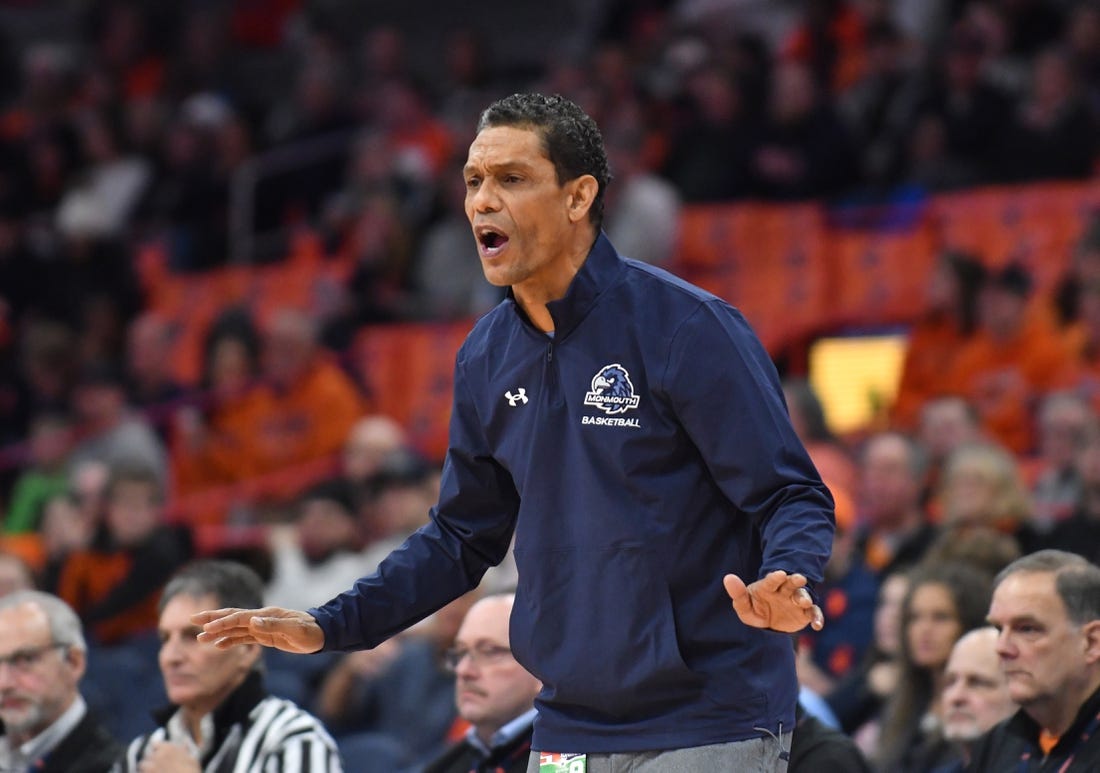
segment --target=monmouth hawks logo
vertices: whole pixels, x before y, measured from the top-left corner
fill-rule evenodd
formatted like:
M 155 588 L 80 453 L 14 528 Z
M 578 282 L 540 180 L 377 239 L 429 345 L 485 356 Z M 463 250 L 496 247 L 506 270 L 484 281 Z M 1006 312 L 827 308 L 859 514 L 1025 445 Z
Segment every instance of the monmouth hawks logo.
M 604 366 L 591 381 L 591 390 L 585 394 L 584 404 L 595 407 L 610 415 L 621 414 L 638 406 L 639 398 L 634 392 L 634 387 L 626 370 L 620 363 Z

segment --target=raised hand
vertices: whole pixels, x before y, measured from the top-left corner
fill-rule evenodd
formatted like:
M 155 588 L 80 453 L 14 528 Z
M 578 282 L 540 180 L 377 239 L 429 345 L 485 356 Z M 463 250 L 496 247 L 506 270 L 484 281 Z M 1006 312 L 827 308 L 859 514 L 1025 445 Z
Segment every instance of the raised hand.
M 731 600 L 733 609 L 745 625 L 789 633 L 797 632 L 810 625 L 816 630 L 822 630 L 824 619 L 821 609 L 815 605 L 806 587 L 807 579 L 801 574 L 788 574 L 781 570 L 777 570 L 748 585 L 735 574 L 727 574 L 723 579 L 723 584 Z
M 311 653 L 319 651 L 324 646 L 324 633 L 313 617 L 305 612 L 273 607 L 246 609 L 227 608 L 200 612 L 192 616 L 191 621 L 204 629 L 197 637 L 200 642 L 212 643 L 222 649 L 241 644 L 258 644 L 293 653 Z

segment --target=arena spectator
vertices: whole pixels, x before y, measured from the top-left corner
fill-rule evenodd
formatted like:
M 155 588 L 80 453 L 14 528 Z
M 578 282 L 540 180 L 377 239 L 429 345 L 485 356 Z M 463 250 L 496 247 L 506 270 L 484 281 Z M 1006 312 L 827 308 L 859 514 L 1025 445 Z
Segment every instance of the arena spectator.
M 72 444 L 73 426 L 67 415 L 59 413 L 43 413 L 32 419 L 28 440 L 29 446 L 29 459 L 12 487 L 7 510 L 0 531 L 7 534 L 29 533 L 36 530 L 42 509 L 46 501 L 54 495 L 67 489 L 68 483 L 66 468 L 67 456 Z
M 1007 678 L 1009 695 L 1020 708 L 1011 718 L 997 725 L 976 749 L 970 770 L 981 773 L 1010 769 L 1031 771 L 1050 766 L 1071 773 L 1083 773 L 1100 765 L 1100 736 L 1094 730 L 1100 703 L 1100 569 L 1075 555 L 1058 551 L 1042 551 L 1015 561 L 998 576 L 988 617 L 998 632 L 997 651 Z
M 882 433 L 867 439 L 860 462 L 859 513 L 862 524 L 859 545 L 865 564 L 881 576 L 918 563 L 936 535 L 936 531 L 920 503 L 926 466 L 923 450 L 909 438 L 899 433 Z
M 0 598 L 0 699 L 0 770 L 11 771 L 35 770 L 45 773 L 108 773 L 121 751 L 119 743 L 91 713 L 79 690 L 79 683 L 85 672 L 87 649 L 79 619 L 67 605 L 55 596 L 34 590 L 22 590 Z
M 1083 98 L 1072 62 L 1065 52 L 1051 48 L 1038 55 L 1032 66 L 1030 92 L 1018 107 L 1001 140 L 999 168 L 1009 180 L 1025 180 L 1087 178 L 1092 172 L 1097 149 L 1097 136 L 1100 126 L 1095 115 Z
M 896 690 L 901 670 L 901 610 L 909 588 L 908 574 L 902 570 L 886 576 L 880 584 L 872 624 L 872 643 L 864 657 L 826 696 L 827 703 L 836 716 L 842 730 L 852 736 L 865 754 L 873 751 L 877 742 L 880 714 L 888 698 Z
M 977 322 L 977 296 L 986 270 L 975 257 L 962 253 L 949 252 L 943 255 L 936 262 L 925 288 L 925 311 L 910 329 L 904 362 L 895 400 L 891 410 L 892 421 L 900 429 L 910 431 L 917 427 L 921 410 L 934 398 L 942 397 L 947 391 L 946 375 L 957 352 L 973 333 Z
M 1032 507 L 1028 491 L 1015 457 L 1002 447 L 995 444 L 980 443 L 959 447 L 948 458 L 941 483 L 940 502 L 942 513 L 942 527 L 946 533 L 959 534 L 974 528 L 990 528 L 1013 537 L 1023 552 L 1030 552 L 1039 546 L 1040 535 L 1032 522 Z
M 942 733 L 944 669 L 954 644 L 961 635 L 980 626 L 988 604 L 990 580 L 988 576 L 965 565 L 943 564 L 923 567 L 912 576 L 908 593 L 902 607 L 901 624 L 901 673 L 896 690 L 887 700 L 876 757 L 877 765 L 883 770 L 911 771 L 915 773 L 929 769 L 930 752 L 939 748 Z
M 163 487 L 168 482 L 166 451 L 148 422 L 134 410 L 127 400 L 123 376 L 117 367 L 107 362 L 89 364 L 81 374 L 73 394 L 78 440 L 69 457 L 69 470 L 75 470 L 87 461 L 102 463 L 110 467 L 118 465 L 141 465 L 153 471 Z
M 344 770 L 334 742 L 319 720 L 289 701 L 269 695 L 264 688 L 261 654 L 257 647 L 246 647 L 227 652 L 197 641 L 191 615 L 211 604 L 218 606 L 252 606 L 263 603 L 260 577 L 241 565 L 222 561 L 205 561 L 192 564 L 176 573 L 165 587 L 159 605 L 159 663 L 170 705 L 157 713 L 158 729 L 130 741 L 120 765 L 120 771 L 171 770 L 264 770 L 276 767 L 334 773 Z
M 1037 529 L 1044 532 L 1071 515 L 1081 497 L 1081 485 L 1074 463 L 1075 457 L 1088 436 L 1096 430 L 1097 418 L 1089 402 L 1074 392 L 1058 392 L 1047 395 L 1040 403 L 1037 413 L 1038 457 L 1024 462 L 1024 470 L 1030 473 L 1032 520 Z
M 192 550 L 190 535 L 185 528 L 166 524 L 164 517 L 164 488 L 156 474 L 149 467 L 120 465 L 113 466 L 106 488 L 105 520 L 89 548 L 72 552 L 65 560 L 58 580 L 58 595 L 72 605 L 98 643 L 113 644 L 154 631 L 156 624 L 157 594 L 172 573 L 189 558 Z
M 1068 354 L 1060 339 L 1053 336 L 1046 321 L 1031 317 L 1026 312 L 1032 289 L 1032 276 L 1021 264 L 1011 263 L 987 276 L 979 297 L 979 326 L 974 338 L 962 347 L 950 368 L 948 382 L 950 391 L 965 397 L 975 405 L 985 430 L 1014 453 L 1023 454 L 1033 450 L 1032 406 L 1043 394 L 1063 386 L 1069 377 L 1066 366 Z
M 1080 497 L 1071 516 L 1057 523 L 1043 541 L 1045 547 L 1076 553 L 1093 562 L 1100 560 L 1100 433 L 1094 429 L 1086 434 L 1074 458 L 1074 467 L 1080 486 Z
M 983 627 L 965 634 L 956 642 L 946 666 L 943 699 L 943 738 L 946 743 L 954 745 L 957 756 L 956 768 L 950 762 L 943 764 L 944 773 L 949 769 L 961 770 L 969 762 L 976 742 L 995 725 L 1012 714 L 1016 708 L 1008 691 L 1007 679 L 999 661 L 997 650 L 998 631 L 991 627 Z
M 510 651 L 508 624 L 514 597 L 511 593 L 484 597 L 469 608 L 452 645 L 445 654 L 447 665 L 455 674 L 455 701 L 459 716 L 471 724 L 462 741 L 450 747 L 439 757 L 424 767 L 424 773 L 461 773 L 489 771 L 496 773 L 525 773 L 530 758 L 531 732 L 536 713 L 533 702 L 542 684 L 513 659 Z
M 363 536 L 357 513 L 360 495 L 348 480 L 332 479 L 313 485 L 299 497 L 293 523 L 273 527 L 270 536 L 270 549 L 272 556 L 272 576 L 265 592 L 269 603 L 296 607 L 307 603 L 318 594 L 332 598 L 347 588 L 368 569 L 362 553 Z

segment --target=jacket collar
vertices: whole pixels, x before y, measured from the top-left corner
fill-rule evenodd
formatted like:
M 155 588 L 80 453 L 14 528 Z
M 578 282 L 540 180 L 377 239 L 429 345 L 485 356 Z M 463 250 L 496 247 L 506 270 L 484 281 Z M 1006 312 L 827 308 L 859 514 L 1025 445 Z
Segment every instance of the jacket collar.
M 1088 724 L 1100 715 L 1100 687 L 1086 701 L 1079 710 L 1070 728 L 1062 734 L 1055 749 L 1059 749 L 1065 743 L 1076 743 Z M 1008 721 L 1006 731 L 1033 746 L 1037 745 L 1041 729 L 1039 725 L 1024 709 L 1020 709 Z
M 251 671 L 240 685 L 213 712 L 215 735 L 215 741 L 212 748 L 218 749 L 233 725 L 246 722 L 251 712 L 267 695 L 263 682 L 262 674 L 257 671 Z M 173 704 L 154 711 L 153 716 L 159 726 L 164 726 L 180 707 Z
M 560 340 L 567 336 L 584 318 L 594 306 L 600 294 L 616 280 L 623 268 L 623 261 L 605 234 L 601 231 L 580 268 L 570 284 L 564 297 L 546 305 L 555 323 L 555 339 Z M 512 292 L 509 287 L 508 296 L 517 312 L 527 321 Z

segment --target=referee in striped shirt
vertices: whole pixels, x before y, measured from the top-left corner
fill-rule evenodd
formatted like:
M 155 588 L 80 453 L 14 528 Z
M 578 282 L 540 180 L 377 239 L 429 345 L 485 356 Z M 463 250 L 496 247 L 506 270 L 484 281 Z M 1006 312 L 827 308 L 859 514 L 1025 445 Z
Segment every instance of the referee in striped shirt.
M 201 629 L 190 622 L 190 617 L 201 610 L 228 606 L 250 608 L 262 606 L 262 581 L 251 569 L 233 562 L 205 560 L 186 566 L 168 582 L 161 597 L 158 630 L 160 639 L 159 664 L 171 705 L 157 714 L 158 728 L 131 742 L 115 773 L 258 773 L 270 771 L 321 773 L 343 773 L 336 745 L 319 720 L 289 701 L 269 695 L 264 688 L 260 646 L 250 645 L 223 650 L 196 641 Z

